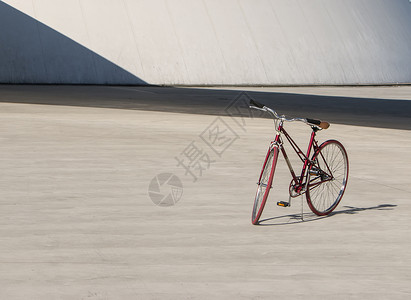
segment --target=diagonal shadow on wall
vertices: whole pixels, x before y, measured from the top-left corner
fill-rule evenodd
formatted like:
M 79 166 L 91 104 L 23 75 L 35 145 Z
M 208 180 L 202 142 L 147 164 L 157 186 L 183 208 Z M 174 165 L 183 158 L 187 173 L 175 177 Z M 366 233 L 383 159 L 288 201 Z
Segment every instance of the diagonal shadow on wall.
M 60 83 L 83 84 L 120 84 L 126 82 L 130 84 L 141 85 L 146 84 L 146 82 L 87 48 L 81 45 L 73 40 L 3 2 L 0 2 L 0 83 L 7 83 L 56 84 Z

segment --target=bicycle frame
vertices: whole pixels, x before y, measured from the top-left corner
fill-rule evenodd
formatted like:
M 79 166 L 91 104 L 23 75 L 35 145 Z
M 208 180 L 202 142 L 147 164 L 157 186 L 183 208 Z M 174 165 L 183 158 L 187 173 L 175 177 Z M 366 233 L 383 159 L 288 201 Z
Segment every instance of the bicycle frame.
M 308 175 L 308 171 L 314 163 L 309 158 L 311 153 L 315 153 L 319 147 L 318 143 L 315 138 L 318 128 L 312 127 L 313 130 L 311 134 L 310 139 L 306 153 L 304 154 L 300 148 L 287 132 L 284 128 L 283 123 L 284 123 L 281 119 L 277 125 L 276 123 L 276 130 L 277 134 L 274 140 L 271 144 L 270 149 L 273 147 L 277 147 L 281 152 L 286 162 L 294 183 L 293 190 L 296 195 L 292 195 L 291 185 L 290 188 L 290 197 L 296 197 L 304 194 L 307 189 L 311 187 L 307 184 L 309 180 L 306 180 Z M 293 168 L 289 159 L 286 151 L 283 145 L 282 135 L 284 135 L 301 161 L 303 162 L 303 166 L 301 171 L 300 176 L 297 176 Z M 314 184 L 318 186 L 318 183 Z

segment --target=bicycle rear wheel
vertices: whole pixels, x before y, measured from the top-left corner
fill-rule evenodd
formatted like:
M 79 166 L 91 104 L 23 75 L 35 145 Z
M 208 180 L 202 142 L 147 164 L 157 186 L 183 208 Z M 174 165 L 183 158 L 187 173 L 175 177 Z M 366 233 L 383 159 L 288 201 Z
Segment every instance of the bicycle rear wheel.
M 345 191 L 347 183 L 349 167 L 347 154 L 342 144 L 335 140 L 329 140 L 320 145 L 319 149 L 314 155 L 312 161 L 315 163 L 310 167 L 308 177 L 308 185 L 306 194 L 307 202 L 311 210 L 317 215 L 322 216 L 330 214 L 337 206 L 341 200 Z
M 252 216 L 252 224 L 257 225 L 265 205 L 272 183 L 275 169 L 278 157 L 278 149 L 274 148 L 268 152 L 265 160 L 261 174 L 259 179 L 258 186 L 253 207 Z

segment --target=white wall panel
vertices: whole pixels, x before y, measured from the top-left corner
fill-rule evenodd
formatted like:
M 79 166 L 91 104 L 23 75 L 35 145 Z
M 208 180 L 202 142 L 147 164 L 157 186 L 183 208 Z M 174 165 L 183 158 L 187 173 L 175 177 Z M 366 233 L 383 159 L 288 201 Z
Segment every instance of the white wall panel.
M 0 0 L 0 83 L 54 83 L 121 84 L 243 85 L 367 84 L 411 83 L 411 3 L 406 0 L 174 0 Z
M 189 82 L 190 78 L 187 72 L 186 61 L 183 55 L 175 30 L 167 1 L 163 0 L 141 1 L 126 1 L 133 28 L 134 35 L 139 47 L 143 63 L 143 67 L 146 75 L 146 79 L 149 83 L 160 84 L 180 83 Z M 190 24 L 191 29 L 194 25 Z
M 204 84 L 210 84 L 223 83 L 224 79 L 220 74 L 227 74 L 224 58 L 220 46 L 218 42 L 216 33 L 213 29 L 213 25 L 208 15 L 205 3 L 201 1 L 183 0 L 175 0 L 173 1 L 168 1 L 168 5 L 177 40 L 181 49 L 181 54 L 184 58 L 185 67 L 190 81 L 195 82 L 201 82 Z M 187 26 L 195 28 L 195 30 L 187 30 Z

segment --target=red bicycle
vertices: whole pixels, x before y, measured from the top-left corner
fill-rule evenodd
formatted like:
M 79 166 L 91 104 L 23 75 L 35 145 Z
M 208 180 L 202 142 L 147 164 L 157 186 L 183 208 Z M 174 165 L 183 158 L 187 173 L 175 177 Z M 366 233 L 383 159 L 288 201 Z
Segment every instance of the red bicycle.
M 337 206 L 341 200 L 346 188 L 349 170 L 347 153 L 342 144 L 336 140 L 328 140 L 319 145 L 316 139 L 316 133 L 321 130 L 326 129 L 331 125 L 327 122 L 306 118 L 296 118 L 288 119 L 283 115 L 279 116 L 275 111 L 251 99 L 250 104 L 250 108 L 259 110 L 270 113 L 274 119 L 276 134 L 275 138 L 270 145 L 263 166 L 258 182 L 258 187 L 254 203 L 252 214 L 252 224 L 257 225 L 263 211 L 270 189 L 271 189 L 279 153 L 281 152 L 286 162 L 291 174 L 292 178 L 289 188 L 289 202 L 280 201 L 276 204 L 283 207 L 290 207 L 291 199 L 305 194 L 308 205 L 313 213 L 320 216 L 324 216 L 330 214 Z M 312 127 L 312 131 L 308 147 L 305 155 L 284 128 L 284 122 L 291 122 L 293 121 L 301 121 Z M 303 164 L 300 176 L 297 176 L 293 169 L 285 149 L 282 136 L 284 136 L 298 156 Z

